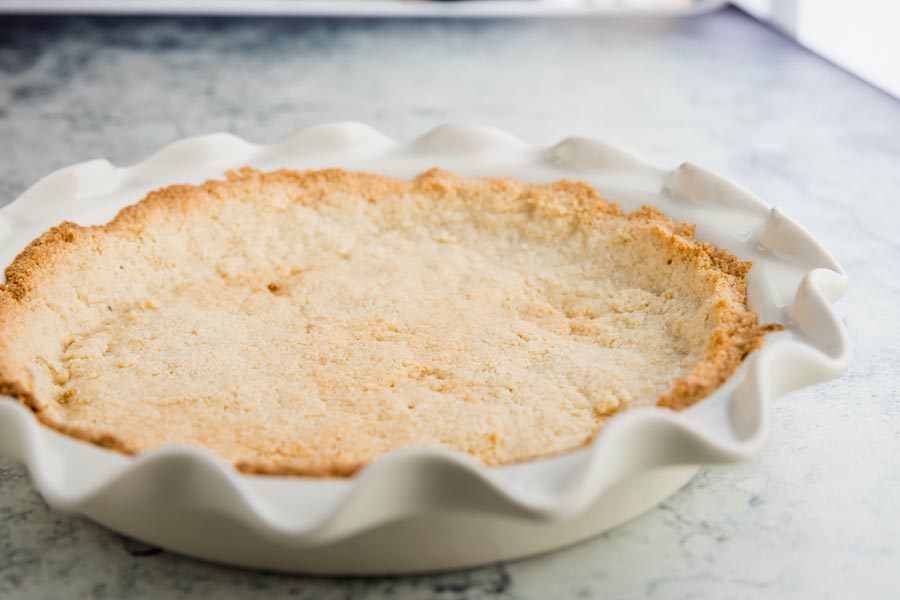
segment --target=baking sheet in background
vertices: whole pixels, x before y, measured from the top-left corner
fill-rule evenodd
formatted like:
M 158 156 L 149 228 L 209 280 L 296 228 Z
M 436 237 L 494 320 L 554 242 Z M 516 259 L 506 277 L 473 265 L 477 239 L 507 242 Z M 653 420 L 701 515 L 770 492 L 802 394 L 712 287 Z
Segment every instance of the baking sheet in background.
M 419 0 L 0 0 L 0 13 L 61 14 L 149 14 L 275 16 L 346 16 L 369 17 L 528 17 L 594 15 L 630 15 L 671 16 L 697 14 L 713 11 L 724 5 L 726 0 L 477 0 L 455 1 Z

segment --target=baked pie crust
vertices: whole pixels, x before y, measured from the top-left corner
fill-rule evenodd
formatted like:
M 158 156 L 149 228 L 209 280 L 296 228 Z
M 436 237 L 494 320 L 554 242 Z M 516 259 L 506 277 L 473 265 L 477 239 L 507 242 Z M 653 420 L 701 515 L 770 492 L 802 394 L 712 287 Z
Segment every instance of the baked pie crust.
M 122 211 L 108 225 L 85 227 L 66 222 L 37 238 L 9 265 L 0 294 L 0 391 L 28 404 L 44 424 L 70 435 L 130 454 L 169 443 L 208 448 L 246 472 L 322 476 L 351 474 L 394 448 L 427 446 L 457 449 L 494 466 L 575 450 L 589 442 L 612 415 L 631 406 L 688 407 L 719 387 L 777 325 L 761 326 L 746 304 L 745 278 L 751 264 L 693 238 L 693 225 L 677 224 L 650 207 L 626 215 L 585 183 L 528 184 L 512 179 L 466 179 L 435 169 L 408 181 L 340 170 L 260 172 L 246 167 L 219 181 L 163 188 Z

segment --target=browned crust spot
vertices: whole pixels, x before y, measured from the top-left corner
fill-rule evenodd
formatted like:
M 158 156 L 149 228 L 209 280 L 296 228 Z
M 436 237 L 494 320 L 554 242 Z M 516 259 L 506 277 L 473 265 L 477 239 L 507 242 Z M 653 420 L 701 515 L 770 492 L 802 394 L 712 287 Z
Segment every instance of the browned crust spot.
M 11 356 L 11 349 L 34 324 L 28 322 L 29 304 L 41 301 L 42 288 L 51 284 L 55 266 L 78 245 L 91 245 L 104 236 L 126 236 L 138 240 L 154 221 L 205 209 L 213 215 L 216 199 L 238 193 L 252 199 L 259 191 L 273 186 L 301 193 L 308 204 L 337 189 L 364 197 L 371 202 L 388 193 L 399 194 L 410 192 L 488 197 L 517 191 L 518 197 L 527 199 L 536 210 L 551 215 L 577 214 L 583 223 L 603 215 L 624 216 L 620 206 L 605 201 L 589 184 L 564 180 L 548 184 L 527 184 L 508 178 L 465 179 L 439 169 L 427 171 L 411 181 L 334 169 L 300 172 L 287 169 L 265 173 L 248 167 L 227 172 L 224 180 L 210 180 L 201 185 L 174 185 L 148 194 L 144 199 L 123 209 L 106 225 L 85 227 L 65 221 L 31 242 L 6 269 L 6 283 L 0 286 L 0 394 L 16 398 L 34 411 L 40 422 L 67 435 L 131 455 L 140 450 L 111 432 L 100 432 L 74 426 L 50 415 L 44 402 L 34 396 L 31 373 Z M 783 329 L 781 324 L 760 325 L 746 306 L 746 276 L 752 265 L 728 252 L 693 239 L 694 225 L 674 222 L 656 209 L 646 206 L 624 217 L 647 228 L 698 268 L 714 274 L 718 284 L 731 288 L 738 302 L 720 302 L 716 309 L 720 324 L 713 332 L 706 355 L 691 372 L 657 400 L 657 405 L 681 411 L 707 396 L 732 375 L 747 355 L 762 346 L 765 334 Z M 324 468 L 284 463 L 261 463 L 237 462 L 235 467 L 246 473 L 310 476 L 350 476 L 368 463 L 338 462 Z M 273 283 L 267 287 L 274 293 L 279 287 Z

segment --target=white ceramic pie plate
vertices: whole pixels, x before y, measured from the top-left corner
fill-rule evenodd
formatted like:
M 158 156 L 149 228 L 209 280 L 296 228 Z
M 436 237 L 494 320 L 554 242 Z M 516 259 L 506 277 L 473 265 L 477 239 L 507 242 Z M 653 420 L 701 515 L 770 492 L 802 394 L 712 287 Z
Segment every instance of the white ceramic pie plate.
M 0 400 L 0 454 L 24 460 L 39 491 L 53 508 L 83 514 L 115 530 L 177 552 L 232 564 L 276 570 L 327 573 L 398 573 L 462 567 L 539 553 L 590 537 L 639 514 L 681 487 L 701 465 L 737 462 L 755 454 L 766 436 L 770 401 L 795 389 L 832 378 L 846 369 L 849 353 L 845 330 L 830 305 L 846 290 L 846 276 L 826 251 L 798 224 L 739 186 L 690 162 L 670 171 L 611 144 L 575 137 L 548 148 L 532 145 L 494 128 L 444 125 L 410 142 L 397 142 L 362 124 L 337 122 L 301 130 L 272 145 L 260 146 L 223 133 L 175 142 L 140 164 L 119 168 L 102 159 L 75 165 L 46 176 L 0 212 L 0 262 L 7 264 L 30 240 L 65 218 L 83 224 L 106 223 L 117 210 L 161 186 L 220 177 L 224 170 L 248 164 L 262 169 L 340 167 L 408 177 L 437 165 L 463 175 L 506 175 L 533 181 L 583 179 L 628 210 L 650 203 L 676 219 L 698 224 L 696 236 L 755 263 L 749 277 L 749 301 L 763 322 L 784 322 L 787 330 L 773 335 L 720 390 L 683 414 L 655 408 L 634 409 L 615 417 L 588 448 L 562 456 L 504 468 L 488 468 L 465 456 L 441 450 L 396 451 L 349 480 L 243 476 L 209 452 L 170 446 L 131 458 L 68 438 L 38 424 L 30 412 L 12 399 Z

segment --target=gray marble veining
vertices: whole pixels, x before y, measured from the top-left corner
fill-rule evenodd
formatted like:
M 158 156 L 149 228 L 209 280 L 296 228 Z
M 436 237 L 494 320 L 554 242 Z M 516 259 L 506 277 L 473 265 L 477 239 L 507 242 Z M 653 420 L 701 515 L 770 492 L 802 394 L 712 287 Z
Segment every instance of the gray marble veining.
M 584 544 L 546 556 L 466 572 L 407 578 L 328 579 L 255 573 L 188 560 L 115 534 L 78 517 L 48 511 L 18 464 L 0 460 L 0 598 L 240 597 L 353 598 L 798 598 L 897 598 L 900 579 L 900 368 L 900 243 L 896 235 L 900 221 L 900 104 L 733 10 L 708 17 L 646 23 L 583 21 L 509 22 L 97 19 L 1 19 L 0 28 L 0 204 L 11 200 L 29 184 L 55 168 L 97 156 L 128 164 L 181 137 L 225 129 L 255 141 L 271 141 L 293 128 L 327 120 L 356 119 L 399 137 L 412 137 L 446 120 L 492 124 L 543 144 L 576 133 L 615 140 L 670 165 L 688 158 L 737 179 L 805 225 L 832 251 L 851 277 L 851 289 L 839 305 L 855 344 L 855 357 L 849 373 L 837 381 L 793 394 L 774 406 L 771 440 L 759 458 L 735 467 L 706 469 L 671 499 L 632 522 Z

